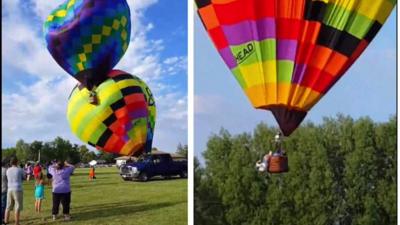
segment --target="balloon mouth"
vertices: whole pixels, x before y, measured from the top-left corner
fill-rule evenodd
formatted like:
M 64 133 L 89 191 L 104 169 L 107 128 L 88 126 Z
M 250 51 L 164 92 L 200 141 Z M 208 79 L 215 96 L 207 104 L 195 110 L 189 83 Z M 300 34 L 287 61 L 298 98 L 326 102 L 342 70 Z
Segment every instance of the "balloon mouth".
M 82 86 L 86 87 L 88 90 L 92 90 L 97 86 L 98 86 L 104 81 L 108 78 L 107 75 L 107 73 L 101 72 L 99 70 L 91 69 L 86 69 L 82 71 L 81 71 L 74 75 L 74 76 L 80 83 L 80 90 Z
M 289 109 L 284 106 L 281 106 L 278 105 L 274 106 L 269 106 L 263 109 L 265 109 L 270 110 L 273 114 L 275 118 L 278 123 L 281 130 L 284 135 L 284 136 L 288 136 L 294 132 L 295 130 L 300 124 L 303 121 L 307 114 L 307 112 L 295 109 Z

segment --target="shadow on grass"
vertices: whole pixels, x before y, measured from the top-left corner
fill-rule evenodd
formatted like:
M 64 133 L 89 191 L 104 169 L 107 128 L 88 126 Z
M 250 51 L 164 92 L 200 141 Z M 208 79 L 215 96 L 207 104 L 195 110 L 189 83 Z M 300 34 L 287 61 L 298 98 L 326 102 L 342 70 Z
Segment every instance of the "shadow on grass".
M 183 203 L 186 201 L 172 202 L 151 203 L 147 203 L 136 201 L 128 201 L 124 202 L 119 202 L 109 203 L 74 207 L 72 212 L 73 220 L 76 221 L 84 221 L 93 220 L 93 218 L 100 219 L 98 218 L 116 217 L 120 216 L 122 217 L 128 215 L 132 216 L 132 214 L 140 212 L 152 210 L 156 210 L 161 208 L 170 207 L 179 204 Z
M 85 188 L 97 188 L 101 186 L 104 186 L 117 185 L 131 182 L 134 183 L 143 183 L 141 184 L 149 183 L 166 182 L 171 181 L 178 180 L 182 179 L 183 180 L 187 178 L 174 177 L 168 178 L 164 178 L 157 176 L 158 177 L 153 177 L 149 180 L 145 182 L 142 182 L 138 180 L 130 181 L 132 180 L 126 181 L 122 180 L 122 177 L 120 180 L 114 181 L 116 180 L 108 181 L 111 179 L 107 178 L 98 178 L 92 181 L 76 182 L 71 182 L 71 186 L 72 190 L 80 189 Z
M 119 170 L 117 169 L 115 169 L 115 171 L 99 172 L 96 171 L 96 175 L 99 176 L 103 175 L 112 174 L 119 175 Z M 74 172 L 74 174 L 70 176 L 73 176 L 71 177 L 87 176 L 88 178 L 89 174 L 89 170 L 86 172 L 81 171 L 77 172 Z
M 78 184 L 79 183 L 72 184 L 71 187 L 72 191 L 77 190 L 75 189 L 88 188 L 97 188 L 101 186 L 102 186 L 118 185 L 120 183 L 118 182 L 99 182 L 93 181 L 91 182 L 82 182 Z M 122 181 L 121 183 L 123 183 Z
M 158 176 L 154 177 L 153 177 L 149 179 L 149 180 L 145 182 L 140 182 L 142 181 L 135 179 L 137 180 L 133 180 L 133 182 L 139 182 L 143 183 L 154 182 L 170 181 L 184 179 L 188 179 L 186 178 L 182 178 L 178 176 L 177 177 L 173 177 L 165 178 Z

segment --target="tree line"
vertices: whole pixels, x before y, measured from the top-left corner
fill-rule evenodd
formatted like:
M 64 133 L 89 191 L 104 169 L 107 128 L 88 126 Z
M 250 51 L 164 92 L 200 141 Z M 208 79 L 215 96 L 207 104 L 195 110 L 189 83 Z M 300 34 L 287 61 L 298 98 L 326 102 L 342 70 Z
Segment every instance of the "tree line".
M 115 154 L 106 153 L 99 151 L 91 151 L 84 145 L 73 144 L 68 140 L 66 140 L 60 137 L 56 137 L 53 141 L 46 142 L 40 141 L 35 141 L 28 143 L 23 140 L 19 140 L 14 147 L 7 148 L 2 150 L 2 158 L 6 160 L 14 156 L 17 157 L 20 162 L 24 163 L 30 161 L 38 162 L 39 158 L 39 151 L 40 153 L 40 162 L 43 163 L 49 162 L 55 159 L 67 160 L 68 162 L 73 164 L 82 163 L 87 163 L 93 160 L 105 160 L 107 164 L 114 162 L 114 158 L 119 156 Z
M 39 151 L 40 153 L 40 162 L 43 163 L 49 162 L 55 159 L 67 160 L 71 164 L 83 163 L 87 163 L 93 160 L 103 160 L 107 163 L 114 163 L 116 157 L 119 157 L 119 155 L 96 150 L 91 152 L 86 145 L 73 144 L 68 140 L 66 140 L 60 137 L 56 137 L 53 141 L 46 142 L 40 141 L 35 141 L 28 143 L 23 140 L 19 140 L 14 147 L 2 149 L 2 160 L 8 160 L 12 157 L 17 157 L 21 163 L 25 163 L 29 161 L 37 162 L 39 159 Z M 177 148 L 176 152 L 186 157 L 187 159 L 187 145 L 183 145 L 179 144 Z M 155 147 L 153 150 L 157 150 Z
M 397 218 L 397 172 L 397 117 L 391 117 L 388 122 L 378 123 L 368 118 L 353 119 L 347 116 L 339 115 L 335 118 L 325 118 L 319 126 L 308 121 L 289 137 L 285 139 L 283 145 L 288 155 L 289 163 L 289 172 L 284 174 L 267 174 L 258 172 L 255 167 L 255 162 L 261 159 L 263 155 L 274 149 L 272 140 L 277 130 L 262 123 L 257 126 L 252 133 L 233 135 L 224 129 L 209 138 L 206 149 L 203 153 L 204 167 L 196 158 L 194 163 L 195 201 L 195 217 L 196 225 L 208 224 L 223 225 L 233 224 L 264 225 L 283 225 L 287 224 L 306 225 L 352 225 L 356 224 L 369 225 L 396 224 Z

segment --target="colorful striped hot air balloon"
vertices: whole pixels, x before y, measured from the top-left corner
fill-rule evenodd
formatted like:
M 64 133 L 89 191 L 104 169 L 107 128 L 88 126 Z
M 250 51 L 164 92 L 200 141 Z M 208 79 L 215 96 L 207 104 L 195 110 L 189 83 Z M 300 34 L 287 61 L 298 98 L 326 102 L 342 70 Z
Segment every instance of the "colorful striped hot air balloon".
M 146 84 L 140 79 L 123 71 L 117 70 L 112 70 L 108 75 L 108 79 L 99 85 L 96 89 L 98 100 L 98 105 L 89 104 L 90 91 L 82 86 L 76 86 L 70 95 L 67 112 L 67 116 L 72 132 L 81 140 L 101 150 L 122 155 L 139 155 L 144 152 L 151 152 L 155 122 L 156 112 L 156 108 L 152 93 Z
M 239 83 L 254 107 L 272 111 L 283 133 L 288 136 L 297 128 L 308 112 L 329 90 L 356 60 L 376 35 L 395 6 L 395 0 L 196 0 L 199 15 L 207 31 L 219 53 Z
M 44 25 L 44 32 L 47 43 L 47 47 L 53 57 L 63 69 L 84 85 L 90 89 L 107 79 L 106 75 L 119 61 L 127 49 L 129 44 L 131 31 L 130 10 L 126 0 L 68 0 L 53 11 L 47 18 Z

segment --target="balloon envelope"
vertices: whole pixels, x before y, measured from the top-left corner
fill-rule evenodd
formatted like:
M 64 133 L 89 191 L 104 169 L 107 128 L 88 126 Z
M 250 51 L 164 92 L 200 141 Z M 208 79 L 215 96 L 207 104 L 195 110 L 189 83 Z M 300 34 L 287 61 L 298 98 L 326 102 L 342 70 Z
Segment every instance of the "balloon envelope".
M 83 84 L 91 89 L 95 85 L 106 79 L 106 75 L 119 61 L 127 49 L 129 44 L 131 30 L 130 13 L 129 7 L 126 0 L 68 0 L 50 13 L 44 25 L 44 32 L 48 49 L 53 57 L 62 68 Z
M 140 155 L 143 151 L 147 152 L 151 151 L 155 123 L 156 111 L 155 103 L 151 92 L 147 85 L 137 77 L 122 71 L 116 70 L 112 70 L 108 75 L 108 79 L 99 85 L 96 89 L 98 104 L 94 105 L 89 102 L 90 91 L 83 87 L 76 86 L 70 95 L 67 112 L 67 118 L 71 129 L 74 134 L 83 141 L 101 150 L 122 155 Z
M 288 136 L 296 129 L 308 112 L 328 91 L 338 80 L 361 54 L 376 35 L 391 12 L 395 4 L 395 0 L 242 0 L 196 0 L 199 15 L 207 31 L 219 53 L 255 108 L 271 110 L 283 133 Z

